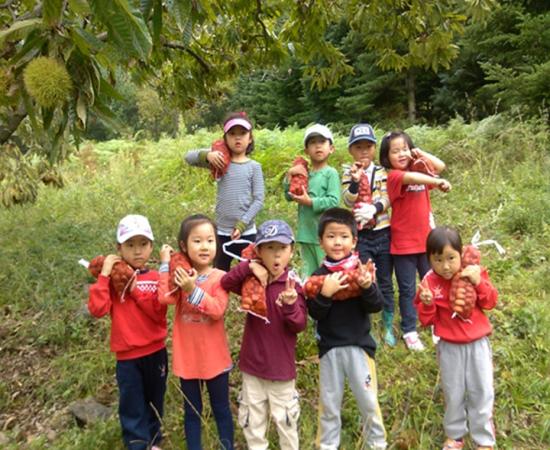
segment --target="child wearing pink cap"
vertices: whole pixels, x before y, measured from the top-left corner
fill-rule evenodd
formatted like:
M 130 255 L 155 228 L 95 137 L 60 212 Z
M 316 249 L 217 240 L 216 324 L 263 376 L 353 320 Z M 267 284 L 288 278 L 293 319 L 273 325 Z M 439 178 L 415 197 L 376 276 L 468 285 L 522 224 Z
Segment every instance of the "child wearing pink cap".
M 245 112 L 230 113 L 225 120 L 223 126 L 224 135 L 223 140 L 215 141 L 210 149 L 204 149 L 192 150 L 185 155 L 185 161 L 191 165 L 211 169 L 217 184 L 216 206 L 215 210 L 218 242 L 221 249 L 225 243 L 239 239 L 254 242 L 256 234 L 255 217 L 262 208 L 264 201 L 264 182 L 261 164 L 249 158 L 250 153 L 254 150 L 254 142 L 252 130 L 252 123 Z M 227 246 L 228 253 L 219 250 L 215 263 L 215 267 L 225 271 L 229 270 L 233 258 L 227 253 L 239 254 L 249 244 L 237 243 Z

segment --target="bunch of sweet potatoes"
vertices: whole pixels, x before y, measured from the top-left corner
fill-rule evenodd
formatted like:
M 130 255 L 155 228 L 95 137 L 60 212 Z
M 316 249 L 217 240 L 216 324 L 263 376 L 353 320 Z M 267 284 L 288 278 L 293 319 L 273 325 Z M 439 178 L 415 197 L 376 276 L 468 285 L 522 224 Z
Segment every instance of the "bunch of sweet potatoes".
M 295 195 L 300 196 L 307 192 L 308 180 L 308 176 L 301 174 L 295 174 L 290 177 L 290 181 L 289 192 Z M 297 157 L 293 162 L 293 166 L 303 166 L 307 174 L 308 168 L 308 163 L 305 159 L 301 157 Z
M 241 309 L 245 311 L 250 312 L 262 318 L 267 319 L 267 302 L 265 289 L 257 278 L 253 274 L 244 280 L 241 291 Z M 254 250 L 254 245 L 250 243 L 241 253 L 242 257 L 250 260 L 258 258 Z
M 475 288 L 469 280 L 461 277 L 461 272 L 459 271 L 454 276 L 451 282 L 450 295 L 451 309 L 464 320 L 468 320 L 471 315 L 477 299 Z M 461 263 L 462 267 L 463 268 L 469 265 L 480 265 L 480 253 L 478 249 L 472 245 L 464 246 Z
M 110 276 L 110 284 L 118 295 L 121 296 L 130 281 L 134 275 L 134 271 L 125 261 L 121 260 L 114 264 Z M 105 256 L 99 255 L 92 259 L 88 266 L 88 270 L 94 278 L 98 278 L 104 264 Z

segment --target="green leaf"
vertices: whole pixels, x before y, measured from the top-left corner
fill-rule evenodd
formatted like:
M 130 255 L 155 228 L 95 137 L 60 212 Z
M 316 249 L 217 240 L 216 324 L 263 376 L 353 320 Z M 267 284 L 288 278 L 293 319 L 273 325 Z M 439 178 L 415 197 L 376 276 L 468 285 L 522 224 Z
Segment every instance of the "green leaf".
M 74 12 L 80 15 L 84 16 L 90 14 L 91 11 L 88 2 L 85 0 L 69 0 L 69 9 Z
M 41 18 L 34 18 L 20 21 L 13 23 L 8 29 L 0 31 L 0 44 L 2 44 L 6 39 L 19 40 L 24 38 L 31 32 L 37 29 L 43 28 L 44 24 Z
M 155 0 L 140 0 L 140 9 L 141 13 L 145 20 L 147 20 L 148 19 Z
M 43 16 L 44 20 L 48 25 L 53 26 L 57 25 L 60 21 L 63 7 L 63 0 L 43 0 L 42 9 L 43 7 Z
M 158 47 L 160 40 L 160 36 L 162 29 L 163 24 L 162 13 L 162 0 L 155 0 L 154 7 L 152 22 L 153 34 L 153 45 Z
M 76 107 L 76 111 L 77 115 L 80 120 L 80 122 L 81 128 L 85 129 L 87 121 L 87 106 L 85 98 L 83 95 L 79 95 L 77 101 Z
M 122 101 L 126 100 L 124 96 L 102 77 L 100 79 L 100 85 L 99 92 L 101 95 L 105 95 L 109 97 L 117 100 Z
M 28 62 L 38 54 L 41 52 L 41 49 L 48 39 L 49 38 L 42 33 L 37 29 L 30 32 L 27 36 L 23 45 L 10 61 L 11 65 L 17 65 L 21 61 Z
M 76 26 L 69 29 L 69 32 L 74 42 L 78 48 L 84 55 L 89 56 L 90 54 L 98 52 L 103 46 L 103 42 L 98 39 L 92 34 L 88 32 L 80 27 Z

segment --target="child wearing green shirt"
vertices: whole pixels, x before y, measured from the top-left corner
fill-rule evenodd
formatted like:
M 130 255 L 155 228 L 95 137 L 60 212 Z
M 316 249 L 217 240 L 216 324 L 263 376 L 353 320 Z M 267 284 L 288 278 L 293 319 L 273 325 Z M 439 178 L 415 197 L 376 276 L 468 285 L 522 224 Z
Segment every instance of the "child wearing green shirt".
M 325 126 L 318 123 L 306 129 L 304 140 L 305 153 L 309 156 L 310 162 L 309 172 L 302 166 L 298 165 L 290 168 L 284 181 L 285 197 L 290 201 L 298 202 L 298 226 L 296 240 L 300 245 L 301 254 L 303 262 L 303 276 L 308 277 L 321 265 L 324 255 L 321 249 L 317 235 L 317 230 L 320 216 L 325 210 L 338 206 L 340 202 L 340 179 L 337 170 L 328 165 L 328 157 L 334 152 L 333 137 L 331 131 Z M 301 195 L 296 195 L 289 192 L 290 176 L 299 174 L 308 175 L 308 190 Z

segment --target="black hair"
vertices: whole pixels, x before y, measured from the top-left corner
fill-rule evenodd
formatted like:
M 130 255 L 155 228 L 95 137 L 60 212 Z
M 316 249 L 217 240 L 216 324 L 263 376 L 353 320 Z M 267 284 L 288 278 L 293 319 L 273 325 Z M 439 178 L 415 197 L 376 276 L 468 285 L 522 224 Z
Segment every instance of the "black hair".
M 336 207 L 325 210 L 321 215 L 319 220 L 318 231 L 318 237 L 322 238 L 326 228 L 330 223 L 334 223 L 346 225 L 350 230 L 354 238 L 356 238 L 358 233 L 357 228 L 357 224 L 353 214 L 350 210 L 342 208 Z
M 250 132 L 249 130 L 251 141 L 246 150 L 245 154 L 248 155 L 254 150 L 254 139 L 252 130 L 253 126 L 252 122 L 248 116 L 246 112 L 242 111 L 240 112 L 232 112 L 227 114 L 223 122 L 223 127 L 229 121 L 233 119 L 238 118 L 243 119 L 250 123 L 251 127 Z M 227 143 L 224 131 L 224 141 Z
M 427 238 L 426 245 L 426 253 L 428 257 L 434 254 L 441 254 L 445 246 L 449 245 L 460 254 L 462 254 L 462 241 L 459 233 L 456 229 L 446 226 L 438 226 L 431 230 Z
M 379 159 L 380 163 L 384 168 L 388 169 L 392 168 L 391 164 L 389 160 L 389 153 L 390 145 L 391 141 L 395 139 L 400 137 L 404 139 L 410 149 L 414 148 L 413 142 L 410 136 L 406 132 L 399 130 L 395 130 L 385 134 L 381 142 L 380 147 Z
M 217 231 L 216 225 L 208 216 L 201 214 L 195 214 L 187 217 L 181 222 L 180 228 L 178 236 L 178 246 L 183 254 L 187 256 L 187 251 L 182 245 L 187 246 L 187 241 L 192 230 L 192 229 L 201 224 L 208 223 L 212 225 L 216 239 L 216 254 L 219 250 L 218 246 Z

